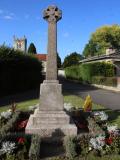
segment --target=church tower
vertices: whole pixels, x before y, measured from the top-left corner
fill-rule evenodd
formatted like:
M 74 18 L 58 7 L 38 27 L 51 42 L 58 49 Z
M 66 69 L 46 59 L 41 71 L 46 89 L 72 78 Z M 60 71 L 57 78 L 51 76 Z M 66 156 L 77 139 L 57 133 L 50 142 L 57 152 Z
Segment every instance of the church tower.
M 27 50 L 27 40 L 25 36 L 22 38 L 16 38 L 14 35 L 13 40 L 14 40 L 13 47 L 15 50 L 19 50 L 25 52 L 26 54 Z

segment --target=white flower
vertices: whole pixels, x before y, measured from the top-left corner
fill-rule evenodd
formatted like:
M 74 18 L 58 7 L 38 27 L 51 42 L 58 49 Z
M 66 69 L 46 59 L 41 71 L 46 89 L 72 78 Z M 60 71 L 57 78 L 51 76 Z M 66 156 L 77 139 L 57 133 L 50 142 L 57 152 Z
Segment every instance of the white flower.
M 16 148 L 15 143 L 7 141 L 8 142 L 3 142 L 2 144 L 2 148 L 0 150 L 0 154 L 8 153 L 8 154 L 12 153 L 15 148 Z
M 8 110 L 9 111 L 3 112 L 1 113 L 1 117 L 6 118 L 4 119 L 9 119 L 11 117 L 12 113 L 12 112 Z
M 93 150 L 91 149 L 93 148 L 89 147 L 89 151 Z
M 9 108 L 8 112 L 12 112 L 11 108 L 10 110 Z
M 104 112 L 102 110 L 100 113 L 100 117 L 101 121 L 104 121 L 108 119 L 108 115 Z
M 99 116 L 100 112 L 96 112 L 98 111 L 94 112 L 93 113 L 94 116 Z
M 93 112 L 93 116 L 98 116 L 102 122 L 103 121 L 104 121 L 108 119 L 108 115 L 104 112 L 103 111 L 99 111 L 97 112 Z
M 71 111 L 69 110 L 73 107 L 71 103 L 64 103 L 64 109 L 68 111 Z
M 92 138 L 90 139 L 90 143 L 91 147 L 92 147 L 97 150 L 101 150 L 102 148 L 105 144 L 105 137 L 101 135 L 95 138 Z
M 107 129 L 109 133 L 118 134 L 119 130 L 118 131 L 118 126 L 116 125 L 112 126 L 107 126 Z

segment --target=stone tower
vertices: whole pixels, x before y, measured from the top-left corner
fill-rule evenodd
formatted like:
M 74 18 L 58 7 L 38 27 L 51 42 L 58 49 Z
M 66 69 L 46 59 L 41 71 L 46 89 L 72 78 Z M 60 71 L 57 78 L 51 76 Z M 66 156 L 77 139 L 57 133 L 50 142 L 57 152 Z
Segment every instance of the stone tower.
M 22 51 L 26 53 L 27 51 L 27 40 L 25 36 L 22 38 L 16 38 L 14 35 L 13 39 L 14 38 L 13 48 L 16 50 L 18 50 Z

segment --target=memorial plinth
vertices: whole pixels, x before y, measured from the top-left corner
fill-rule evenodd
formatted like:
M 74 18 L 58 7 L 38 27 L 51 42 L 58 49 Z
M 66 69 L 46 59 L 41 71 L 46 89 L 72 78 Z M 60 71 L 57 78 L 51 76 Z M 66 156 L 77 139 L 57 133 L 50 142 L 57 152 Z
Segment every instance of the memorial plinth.
M 64 111 L 64 102 L 62 92 L 62 86 L 57 79 L 57 21 L 61 19 L 62 15 L 62 12 L 55 6 L 49 6 L 44 12 L 44 17 L 42 17 L 48 21 L 48 50 L 47 61 L 46 76 L 46 80 L 41 84 L 40 89 L 40 101 L 39 108 L 36 109 L 33 115 L 30 116 L 28 123 L 26 127 L 26 133 L 31 134 L 38 134 L 42 137 L 51 137 L 51 136 L 56 134 L 56 136 L 67 135 L 77 135 L 77 128 L 74 124 L 70 124 L 70 117 Z

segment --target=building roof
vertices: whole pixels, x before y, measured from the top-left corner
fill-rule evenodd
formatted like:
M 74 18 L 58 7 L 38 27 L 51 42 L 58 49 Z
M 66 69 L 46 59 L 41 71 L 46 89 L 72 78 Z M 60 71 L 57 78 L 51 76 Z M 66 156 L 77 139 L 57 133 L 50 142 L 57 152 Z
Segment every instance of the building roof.
M 115 54 L 105 55 L 100 55 L 87 58 L 80 61 L 78 62 L 83 63 L 87 63 L 95 61 L 104 60 L 109 60 L 107 59 L 115 61 L 120 61 L 120 53 L 113 53 Z
M 35 56 L 38 60 L 42 61 L 46 61 L 47 59 L 47 55 L 45 54 L 35 54 Z

